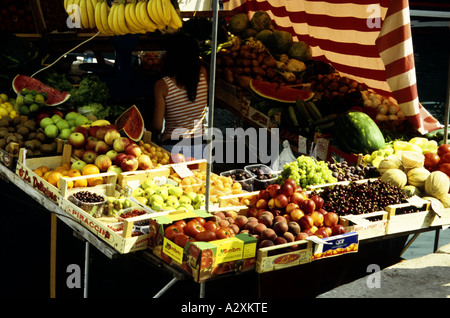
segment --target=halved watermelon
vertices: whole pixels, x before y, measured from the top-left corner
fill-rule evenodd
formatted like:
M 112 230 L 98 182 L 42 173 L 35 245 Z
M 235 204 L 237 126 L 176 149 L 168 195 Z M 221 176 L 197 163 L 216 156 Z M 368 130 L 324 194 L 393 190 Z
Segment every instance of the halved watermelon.
M 295 103 L 299 99 L 304 100 L 308 100 L 315 96 L 313 92 L 301 89 L 294 88 L 286 86 L 282 86 L 278 83 L 275 83 L 253 79 L 250 82 L 250 86 L 253 91 L 257 94 L 262 97 L 280 102 L 289 103 Z
M 45 105 L 50 106 L 55 106 L 64 103 L 69 97 L 70 99 L 70 94 L 66 92 L 62 92 L 46 85 L 40 81 L 34 78 L 19 74 L 12 80 L 12 87 L 16 94 L 20 94 L 21 90 L 25 88 L 31 90 L 35 90 L 40 93 L 44 92 L 48 96 L 45 101 Z
M 144 121 L 140 112 L 138 108 L 134 105 L 125 111 L 116 119 L 115 124 L 119 132 L 123 133 L 127 136 L 134 141 L 138 142 L 142 138 L 144 131 Z

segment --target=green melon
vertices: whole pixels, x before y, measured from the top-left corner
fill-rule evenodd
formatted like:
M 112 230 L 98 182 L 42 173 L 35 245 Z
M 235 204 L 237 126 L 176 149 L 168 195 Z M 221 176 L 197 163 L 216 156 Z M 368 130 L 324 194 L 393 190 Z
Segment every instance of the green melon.
M 285 86 L 282 86 L 277 83 L 275 83 L 253 79 L 250 82 L 250 89 L 257 94 L 262 97 L 284 103 L 295 103 L 298 99 L 307 100 L 311 99 L 314 95 L 314 93 L 309 91 L 304 90 Z

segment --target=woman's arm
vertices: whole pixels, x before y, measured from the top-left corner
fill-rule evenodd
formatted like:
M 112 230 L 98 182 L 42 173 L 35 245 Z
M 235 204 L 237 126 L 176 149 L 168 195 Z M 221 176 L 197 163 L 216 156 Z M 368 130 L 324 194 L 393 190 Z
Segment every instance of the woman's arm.
M 166 98 L 168 88 L 164 80 L 160 79 L 155 83 L 154 88 L 154 107 L 153 116 L 151 120 L 150 127 L 151 132 L 152 130 L 152 136 L 157 137 L 162 131 L 165 112 L 165 96 Z

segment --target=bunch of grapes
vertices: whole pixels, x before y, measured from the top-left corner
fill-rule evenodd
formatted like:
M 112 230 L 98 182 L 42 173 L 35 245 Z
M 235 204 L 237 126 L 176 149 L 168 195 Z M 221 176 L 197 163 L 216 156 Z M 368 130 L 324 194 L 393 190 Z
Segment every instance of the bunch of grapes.
M 298 157 L 295 161 L 288 163 L 283 166 L 283 169 L 278 178 L 278 182 L 281 183 L 285 180 L 289 178 L 295 180 L 297 184 L 304 188 L 313 185 L 317 185 L 336 182 L 338 180 L 332 175 L 332 171 L 328 167 L 327 163 L 323 161 L 318 161 L 312 157 L 302 155 Z

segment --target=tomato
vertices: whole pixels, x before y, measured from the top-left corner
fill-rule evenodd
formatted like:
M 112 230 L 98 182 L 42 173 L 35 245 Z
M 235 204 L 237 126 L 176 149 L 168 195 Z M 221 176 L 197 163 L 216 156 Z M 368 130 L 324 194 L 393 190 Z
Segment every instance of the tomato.
M 227 227 L 220 227 L 216 232 L 217 239 L 222 239 L 232 237 L 236 234 L 234 232 L 231 228 Z
M 440 163 L 442 164 L 446 163 L 450 163 L 450 151 L 449 153 L 445 153 L 440 159 Z
M 216 232 L 211 230 L 206 230 L 201 232 L 196 235 L 196 240 L 201 241 L 205 241 L 207 242 L 212 241 L 216 239 Z
M 185 234 L 192 237 L 196 239 L 196 235 L 201 232 L 205 231 L 205 229 L 196 219 L 192 219 L 194 220 L 189 221 L 184 228 L 184 230 Z
M 175 221 L 175 226 L 176 224 L 179 228 L 183 229 L 186 225 L 187 224 L 185 220 L 180 220 L 176 222 Z
M 443 172 L 448 176 L 450 176 L 450 163 L 444 163 L 439 166 L 438 170 Z
M 424 166 L 427 170 L 432 171 L 437 167 L 440 161 L 440 158 L 438 154 L 437 153 L 429 152 L 424 154 L 425 159 L 424 160 Z
M 191 237 L 190 237 L 185 234 L 180 232 L 180 233 L 175 234 L 175 236 L 173 240 L 175 244 L 179 246 L 184 248 L 188 242 L 196 241 Z
M 170 240 L 173 240 L 176 234 L 181 232 L 182 234 L 182 229 L 175 225 L 170 225 L 165 229 L 164 234 L 165 237 Z
M 195 220 L 196 220 L 203 226 L 205 225 L 206 221 L 204 218 L 200 217 L 196 217 Z
M 437 154 L 441 157 L 445 154 L 450 152 L 450 144 L 443 144 L 439 146 L 437 150 Z
M 206 230 L 210 230 L 214 231 L 220 228 L 220 226 L 214 221 L 210 221 L 212 220 L 208 221 L 204 224 L 205 231 Z

